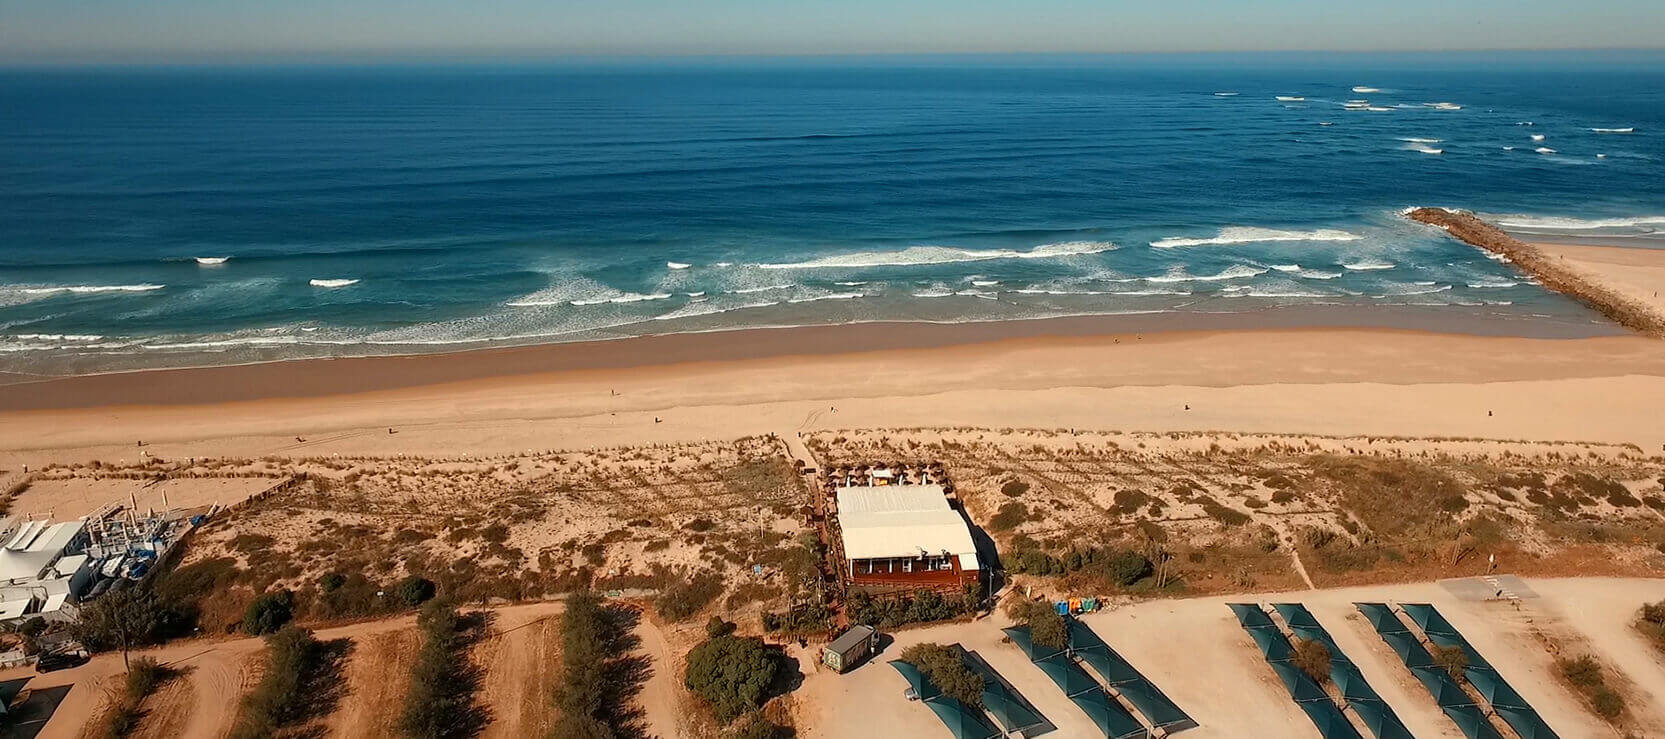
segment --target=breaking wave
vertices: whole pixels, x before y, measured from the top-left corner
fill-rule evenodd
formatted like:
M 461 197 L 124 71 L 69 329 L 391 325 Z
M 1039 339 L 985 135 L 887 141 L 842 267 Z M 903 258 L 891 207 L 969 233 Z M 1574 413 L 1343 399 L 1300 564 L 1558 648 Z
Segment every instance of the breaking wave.
M 314 287 L 327 288 L 338 288 L 350 286 L 361 282 L 357 279 L 310 279 L 309 284 Z
M 690 268 L 692 265 L 687 263 L 671 262 L 666 262 L 667 268 L 671 270 L 682 270 Z
M 1497 217 L 1498 225 L 1505 227 L 1532 229 L 1577 230 L 1587 230 L 1609 228 L 1625 228 L 1661 224 L 1665 224 L 1665 215 L 1631 217 L 1631 218 L 1585 219 L 1563 217 L 1520 215 L 1506 215 Z
M 220 257 L 195 257 L 194 259 L 197 264 L 205 266 L 213 266 L 225 264 L 231 258 L 228 256 Z
M 1602 134 L 1628 134 L 1636 132 L 1634 127 L 1625 127 L 1623 128 L 1590 128 L 1591 132 Z
M 1194 281 L 1220 281 L 1258 276 L 1270 272 L 1269 268 L 1244 265 L 1234 265 L 1215 275 L 1197 276 L 1186 273 L 1183 267 L 1175 267 L 1162 276 L 1142 278 L 1145 282 L 1162 283 L 1174 283 Z
M 756 265 L 764 269 L 860 268 L 886 266 L 911 266 L 1011 259 L 1041 259 L 1100 253 L 1118 248 L 1111 242 L 1077 241 L 1042 245 L 1026 251 L 1004 249 L 978 250 L 938 246 L 916 246 L 896 251 L 876 252 L 859 252 L 825 257 L 799 262 Z
M 1354 241 L 1364 237 L 1346 231 L 1335 229 L 1321 229 L 1309 231 L 1296 231 L 1234 226 L 1222 229 L 1217 236 L 1207 238 L 1187 237 L 1168 237 L 1151 243 L 1152 248 L 1168 248 L 1265 242 L 1326 241 Z
M 126 293 L 147 292 L 163 289 L 166 285 L 145 283 L 146 284 L 122 285 L 87 285 L 26 287 L 18 288 L 17 292 L 26 295 L 83 294 L 114 293 Z
M 1361 262 L 1347 263 L 1342 264 L 1343 267 L 1352 271 L 1372 271 L 1393 269 L 1397 266 L 1393 263 L 1377 260 L 1369 260 Z

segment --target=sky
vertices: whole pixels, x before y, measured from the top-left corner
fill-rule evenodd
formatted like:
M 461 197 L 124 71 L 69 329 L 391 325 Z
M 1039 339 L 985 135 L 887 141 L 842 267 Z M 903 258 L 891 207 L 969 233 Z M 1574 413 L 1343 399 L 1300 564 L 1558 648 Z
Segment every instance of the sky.
M 200 0 L 0 0 L 0 63 L 44 64 L 551 58 L 582 56 L 788 55 L 1054 52 L 1087 53 L 1293 50 L 1393 51 L 1482 49 L 1665 48 L 1665 0 L 1606 0 L 1595 4 L 1554 0 L 724 0 Z

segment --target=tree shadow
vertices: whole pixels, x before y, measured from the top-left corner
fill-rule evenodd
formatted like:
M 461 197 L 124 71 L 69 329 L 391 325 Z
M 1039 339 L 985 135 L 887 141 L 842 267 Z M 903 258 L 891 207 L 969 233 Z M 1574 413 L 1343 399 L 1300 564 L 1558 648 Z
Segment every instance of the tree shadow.
M 447 719 L 441 728 L 441 736 L 456 739 L 477 736 L 490 724 L 492 716 L 489 710 L 479 699 L 478 694 L 484 680 L 484 669 L 468 658 L 469 651 L 489 634 L 490 627 L 496 620 L 496 614 L 489 611 L 473 611 L 459 615 L 456 647 L 453 651 L 450 675 L 441 701 L 449 706 Z
M 642 640 L 635 632 L 640 623 L 641 613 L 636 609 L 620 604 L 612 604 L 602 608 L 606 627 L 603 634 L 606 652 L 617 656 L 607 661 L 602 667 L 603 701 L 600 718 L 610 725 L 618 736 L 644 739 L 649 735 L 645 710 L 635 701 L 653 674 L 652 660 L 648 656 L 635 653 L 641 648 Z

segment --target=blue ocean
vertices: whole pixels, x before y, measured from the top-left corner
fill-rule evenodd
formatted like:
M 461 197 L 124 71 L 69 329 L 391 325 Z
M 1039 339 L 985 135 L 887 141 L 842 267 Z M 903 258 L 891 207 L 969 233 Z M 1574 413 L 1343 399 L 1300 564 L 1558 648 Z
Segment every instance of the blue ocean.
M 0 69 L 0 371 L 60 372 L 362 354 L 391 354 L 747 327 L 888 321 L 954 322 L 1178 312 L 1373 311 L 1503 322 L 1514 330 L 1606 331 L 1599 318 L 1501 263 L 1399 215 L 1414 205 L 1474 209 L 1522 236 L 1665 247 L 1665 52 L 1401 55 L 1221 55 L 612 61 L 470 66 Z

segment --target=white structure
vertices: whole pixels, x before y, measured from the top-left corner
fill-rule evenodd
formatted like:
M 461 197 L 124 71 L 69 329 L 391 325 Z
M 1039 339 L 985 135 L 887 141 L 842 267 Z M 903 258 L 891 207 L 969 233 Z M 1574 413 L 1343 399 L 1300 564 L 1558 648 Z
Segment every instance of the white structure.
M 977 582 L 980 566 L 967 522 L 959 512 L 950 507 L 942 485 L 889 485 L 841 487 L 836 490 L 837 512 L 847 570 L 852 581 L 889 584 L 960 585 Z
M 38 615 L 48 619 L 68 619 L 74 617 L 71 596 L 77 575 L 87 568 L 88 557 L 79 553 L 87 543 L 85 519 L 53 524 L 48 521 L 10 519 L 4 527 L 4 544 L 0 548 L 0 622 L 14 622 Z

